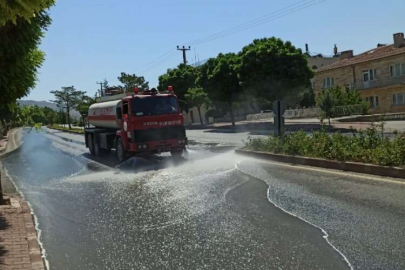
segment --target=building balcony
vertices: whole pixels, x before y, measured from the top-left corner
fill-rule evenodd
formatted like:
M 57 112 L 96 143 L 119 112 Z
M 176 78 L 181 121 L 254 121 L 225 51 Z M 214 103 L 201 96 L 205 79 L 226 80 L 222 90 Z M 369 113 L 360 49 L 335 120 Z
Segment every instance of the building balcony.
M 365 90 L 370 89 L 379 88 L 396 85 L 404 84 L 405 87 L 405 76 L 400 76 L 402 77 L 395 77 L 382 79 L 378 79 L 364 82 L 365 81 L 359 81 L 354 84 L 354 88 L 358 89 L 359 90 Z

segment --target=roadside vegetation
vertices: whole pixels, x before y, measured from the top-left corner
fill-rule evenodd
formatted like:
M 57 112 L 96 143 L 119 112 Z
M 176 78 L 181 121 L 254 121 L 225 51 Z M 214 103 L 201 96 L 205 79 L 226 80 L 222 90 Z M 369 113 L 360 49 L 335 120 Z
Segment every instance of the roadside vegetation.
M 299 104 L 304 92 L 310 88 L 310 81 L 314 73 L 308 66 L 306 56 L 301 49 L 295 47 L 288 41 L 283 41 L 276 37 L 257 39 L 236 53 L 221 53 L 214 57 L 207 60 L 202 65 L 195 67 L 183 64 L 173 69 L 168 69 L 166 73 L 160 76 L 158 89 L 162 91 L 172 86 L 180 101 L 180 105 L 186 112 L 193 104 L 190 100 L 190 89 L 201 89 L 205 92 L 209 102 L 205 103 L 209 110 L 229 114 L 232 124 L 235 125 L 235 111 L 241 104 L 249 101 L 258 111 L 267 109 L 271 109 L 272 102 L 277 99 L 289 99 L 289 105 Z M 305 96 L 306 100 L 311 98 L 314 104 L 313 97 Z
M 0 137 L 4 136 L 10 128 L 27 124 L 32 124 L 36 115 L 32 115 L 29 119 L 25 118 L 24 113 L 19 106 L 16 101 L 25 96 L 35 87 L 36 83 L 38 70 L 45 59 L 45 53 L 39 49 L 40 42 L 51 23 L 51 19 L 48 12 L 49 8 L 56 3 L 52 0 L 21 0 L 17 1 L 0 1 L 0 38 L 1 36 L 0 48 Z
M 389 166 L 397 166 L 404 167 L 405 163 L 405 138 L 402 134 L 396 133 L 394 139 L 390 139 L 384 136 L 384 122 L 377 126 L 373 125 L 365 130 L 355 131 L 345 135 L 339 132 L 331 134 L 327 132 L 326 127 L 319 131 L 313 131 L 310 135 L 302 131 L 292 133 L 279 138 L 272 136 L 268 138 L 250 138 L 246 145 L 246 150 L 262 151 L 280 154 L 318 158 L 322 158 L 330 160 L 358 162 Z
M 69 129 L 69 127 L 66 127 L 55 124 L 48 126 L 49 128 L 58 130 L 71 132 L 73 133 L 84 134 L 84 129 L 74 128 Z
M 331 124 L 330 119 L 334 117 L 342 115 L 339 109 L 343 107 L 347 107 L 350 111 L 350 108 L 357 108 L 355 114 L 367 114 L 370 104 L 362 100 L 360 93 L 356 90 L 349 90 L 347 89 L 343 90 L 339 87 L 333 87 L 335 88 L 326 89 L 322 90 L 316 97 L 316 103 L 318 107 L 322 110 L 321 121 L 328 119 L 329 126 Z M 347 113 L 352 114 L 351 111 Z

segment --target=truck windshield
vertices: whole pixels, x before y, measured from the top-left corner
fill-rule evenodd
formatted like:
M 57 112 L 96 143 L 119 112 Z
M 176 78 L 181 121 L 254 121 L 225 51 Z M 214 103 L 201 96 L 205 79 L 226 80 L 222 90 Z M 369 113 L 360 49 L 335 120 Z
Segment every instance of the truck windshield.
M 133 114 L 136 116 L 152 115 L 156 115 L 176 113 L 179 111 L 177 99 L 174 97 L 168 96 L 170 97 L 157 97 L 137 98 L 133 99 L 132 108 Z

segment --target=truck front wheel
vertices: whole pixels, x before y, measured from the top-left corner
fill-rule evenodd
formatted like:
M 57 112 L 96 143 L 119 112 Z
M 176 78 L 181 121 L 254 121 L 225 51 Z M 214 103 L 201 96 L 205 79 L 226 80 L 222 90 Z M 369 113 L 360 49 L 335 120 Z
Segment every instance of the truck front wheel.
M 170 152 L 173 157 L 181 157 L 183 153 L 183 149 L 172 149 Z
M 89 150 L 92 155 L 95 155 L 94 144 L 94 142 L 92 134 L 88 134 L 87 137 L 87 141 Z
M 122 139 L 120 138 L 119 137 L 116 141 L 116 150 L 117 158 L 119 162 L 123 162 L 126 158 L 126 153 L 124 149 L 123 142 L 122 144 Z

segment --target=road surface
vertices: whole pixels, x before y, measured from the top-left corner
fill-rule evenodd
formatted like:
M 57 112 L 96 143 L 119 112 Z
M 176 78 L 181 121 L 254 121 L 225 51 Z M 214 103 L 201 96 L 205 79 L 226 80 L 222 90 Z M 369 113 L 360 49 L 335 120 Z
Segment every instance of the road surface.
M 146 158 L 134 158 L 123 164 L 117 164 L 113 156 L 93 160 L 87 153 L 82 136 L 50 130 L 44 132 L 24 131 L 22 147 L 1 159 L 7 172 L 32 206 L 38 220 L 47 260 L 51 269 L 300 269 L 405 269 L 404 200 L 405 182 L 397 180 L 263 162 L 235 155 L 227 143 L 213 144 L 192 143 L 185 158 L 177 160 L 165 155 Z

